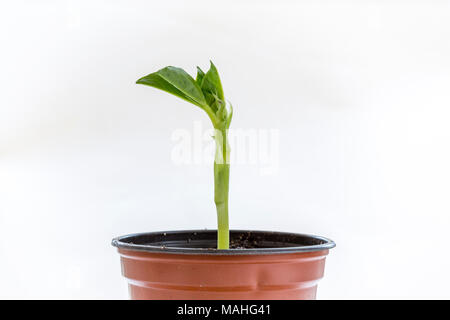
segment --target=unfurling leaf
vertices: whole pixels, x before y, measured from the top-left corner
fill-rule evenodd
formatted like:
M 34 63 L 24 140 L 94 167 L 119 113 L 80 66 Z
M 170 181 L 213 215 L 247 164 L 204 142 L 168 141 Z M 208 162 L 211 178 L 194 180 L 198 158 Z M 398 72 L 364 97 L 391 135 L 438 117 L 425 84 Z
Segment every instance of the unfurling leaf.
M 201 86 L 201 89 L 208 104 L 209 104 L 215 113 L 220 109 L 220 104 L 224 104 L 224 95 L 219 75 L 216 67 L 211 60 L 210 64 L 210 68 L 203 78 Z
M 169 66 L 139 79 L 137 83 L 154 87 L 172 94 L 200 107 L 206 111 L 212 122 L 215 127 L 220 128 L 229 127 L 229 123 L 231 119 L 229 112 L 226 107 L 227 104 L 225 100 L 221 82 L 217 69 L 211 61 L 209 71 L 204 73 L 200 67 L 197 67 L 197 73 L 195 81 L 187 72 L 180 68 Z
M 201 87 L 202 82 L 205 75 L 205 74 L 201 69 L 201 68 L 197 66 L 197 70 L 196 83 Z
M 206 100 L 200 87 L 192 77 L 182 69 L 170 66 L 139 79 L 136 83 L 151 86 L 162 90 L 177 96 L 201 107 L 205 106 Z

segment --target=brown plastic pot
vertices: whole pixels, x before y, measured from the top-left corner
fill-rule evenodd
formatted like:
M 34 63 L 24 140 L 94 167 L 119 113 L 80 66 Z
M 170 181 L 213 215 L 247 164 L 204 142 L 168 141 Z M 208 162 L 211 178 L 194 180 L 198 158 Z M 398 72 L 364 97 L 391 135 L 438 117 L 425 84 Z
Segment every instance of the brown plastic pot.
M 315 299 L 318 281 L 323 277 L 326 256 L 330 248 L 335 246 L 334 242 L 328 239 L 316 236 L 290 233 L 240 230 L 230 231 L 230 242 L 241 247 L 228 250 L 216 250 L 216 231 L 199 230 L 144 233 L 123 236 L 113 239 L 112 244 L 117 247 L 121 258 L 122 273 L 128 282 L 131 299 L 182 300 L 195 300 L 199 299 L 212 300 L 274 300 Z

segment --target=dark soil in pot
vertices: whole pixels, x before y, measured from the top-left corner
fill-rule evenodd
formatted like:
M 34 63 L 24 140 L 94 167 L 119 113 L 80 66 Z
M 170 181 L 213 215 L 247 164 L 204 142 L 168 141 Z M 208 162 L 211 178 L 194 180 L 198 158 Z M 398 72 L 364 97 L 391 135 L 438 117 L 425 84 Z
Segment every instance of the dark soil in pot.
M 113 239 L 112 245 L 120 248 L 153 252 L 193 253 L 202 254 L 236 254 L 240 253 L 255 254 L 268 254 L 294 252 L 308 252 L 333 248 L 335 246 L 334 242 L 323 237 L 301 234 L 282 232 L 235 230 L 230 230 L 230 250 L 216 250 L 217 236 L 216 230 L 192 230 L 190 231 L 179 231 L 157 232 L 133 234 L 120 237 Z

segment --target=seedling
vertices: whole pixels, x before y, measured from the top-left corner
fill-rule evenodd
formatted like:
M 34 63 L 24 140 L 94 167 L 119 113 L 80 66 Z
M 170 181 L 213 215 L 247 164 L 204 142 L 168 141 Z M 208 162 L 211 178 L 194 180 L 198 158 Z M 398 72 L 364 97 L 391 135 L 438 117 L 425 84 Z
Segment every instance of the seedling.
M 139 79 L 136 83 L 154 87 L 172 94 L 189 102 L 199 107 L 205 111 L 209 117 L 213 125 L 215 133 L 214 138 L 216 146 L 214 165 L 214 198 L 217 210 L 218 230 L 218 236 L 217 249 L 229 249 L 228 195 L 229 193 L 229 161 L 230 149 L 228 141 L 228 130 L 232 117 L 233 110 L 231 104 L 225 100 L 222 86 L 218 72 L 212 61 L 209 70 L 205 73 L 198 67 L 195 81 L 184 69 L 169 66 Z

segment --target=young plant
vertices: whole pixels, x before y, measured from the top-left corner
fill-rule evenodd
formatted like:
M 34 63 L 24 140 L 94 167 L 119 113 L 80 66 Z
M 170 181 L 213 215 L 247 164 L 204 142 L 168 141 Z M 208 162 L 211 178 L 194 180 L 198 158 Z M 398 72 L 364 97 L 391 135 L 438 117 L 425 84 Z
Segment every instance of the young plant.
M 229 249 L 228 195 L 229 191 L 229 158 L 230 150 L 228 140 L 228 130 L 232 117 L 233 110 L 231 104 L 225 100 L 222 86 L 218 72 L 212 61 L 209 70 L 205 73 L 197 66 L 197 75 L 195 80 L 186 72 L 183 69 L 170 66 L 164 68 L 139 79 L 136 83 L 151 86 L 170 93 L 191 103 L 199 107 L 205 111 L 209 117 L 215 130 L 214 138 L 216 145 L 216 149 L 214 165 L 214 198 L 217 210 L 218 230 L 218 236 L 217 249 Z

